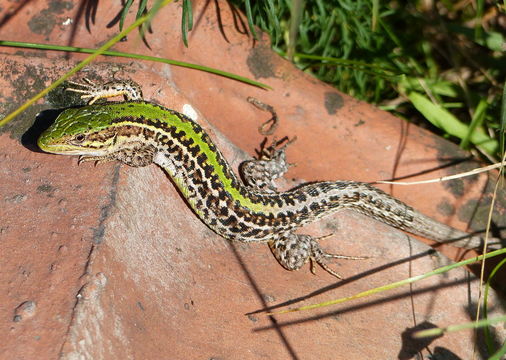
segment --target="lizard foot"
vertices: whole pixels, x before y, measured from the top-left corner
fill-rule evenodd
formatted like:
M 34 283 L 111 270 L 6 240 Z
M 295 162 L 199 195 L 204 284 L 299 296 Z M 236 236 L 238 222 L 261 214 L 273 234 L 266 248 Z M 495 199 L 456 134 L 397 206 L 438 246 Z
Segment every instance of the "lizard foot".
M 258 159 L 250 160 L 243 162 L 240 166 L 240 173 L 246 185 L 257 190 L 269 192 L 276 192 L 277 190 L 274 180 L 283 176 L 291 165 L 286 162 L 285 150 L 288 145 L 294 142 L 297 138 L 289 139 L 286 137 L 279 141 L 273 139 L 272 144 L 265 148 L 266 138 L 262 143 L 260 152 L 258 150 Z
M 68 87 L 64 90 L 82 94 L 81 99 L 90 99 L 87 105 L 91 105 L 100 99 L 118 96 L 124 96 L 125 100 L 138 100 L 142 99 L 142 91 L 139 85 L 132 81 L 127 80 L 113 81 L 102 84 L 96 84 L 87 78 L 83 78 L 83 83 L 68 81 L 68 82 L 75 87 Z
M 288 235 L 279 239 L 269 242 L 270 249 L 280 264 L 287 270 L 297 270 L 310 260 L 311 262 L 311 272 L 315 275 L 315 263 L 319 265 L 326 271 L 341 280 L 343 278 L 328 266 L 328 259 L 360 260 L 369 258 L 361 256 L 352 256 L 337 254 L 331 254 L 324 251 L 319 245 L 318 240 L 329 237 L 329 235 L 319 238 L 314 238 L 310 235 L 289 233 Z

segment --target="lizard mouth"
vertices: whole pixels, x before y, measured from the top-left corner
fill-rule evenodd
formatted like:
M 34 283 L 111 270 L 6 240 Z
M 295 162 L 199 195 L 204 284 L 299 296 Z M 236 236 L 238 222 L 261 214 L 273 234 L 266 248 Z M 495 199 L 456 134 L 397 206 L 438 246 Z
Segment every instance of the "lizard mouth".
M 65 144 L 49 144 L 39 140 L 38 143 L 39 148 L 44 151 L 49 153 L 63 155 L 73 155 L 96 156 L 102 156 L 106 155 L 106 151 L 99 149 L 89 148 L 71 145 Z

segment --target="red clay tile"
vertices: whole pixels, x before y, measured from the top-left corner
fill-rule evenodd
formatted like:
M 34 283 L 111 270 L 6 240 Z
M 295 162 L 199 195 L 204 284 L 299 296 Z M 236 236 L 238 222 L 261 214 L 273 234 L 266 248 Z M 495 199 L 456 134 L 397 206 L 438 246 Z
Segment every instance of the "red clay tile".
M 196 218 L 162 170 L 154 166 L 134 168 L 113 164 L 77 166 L 77 159 L 40 153 L 33 147 L 36 130 L 30 130 L 20 142 L 39 110 L 55 106 L 38 104 L 1 130 L 0 153 L 2 175 L 0 241 L 2 260 L 0 275 L 0 326 L 6 335 L 0 358 L 77 358 L 96 359 L 159 358 L 282 359 L 289 358 L 408 359 L 425 345 L 436 355 L 469 358 L 475 341 L 471 332 L 452 333 L 428 343 L 414 343 L 408 335 L 409 328 L 458 323 L 473 318 L 478 286 L 476 278 L 461 269 L 389 292 L 327 308 L 269 318 L 259 310 L 305 305 L 351 295 L 448 264 L 449 260 L 403 233 L 354 213 L 340 213 L 303 230 L 316 236 L 335 233 L 323 246 L 340 253 L 373 256 L 369 260 L 340 262 L 336 267 L 347 279 L 340 283 L 319 268 L 316 276 L 311 275 L 307 266 L 299 272 L 286 272 L 276 262 L 265 245 L 231 244 L 213 233 Z M 117 49 L 193 62 L 256 78 L 274 88 L 268 92 L 217 76 L 182 68 L 124 59 L 102 58 L 81 73 L 92 78 L 130 78 L 144 86 L 145 97 L 179 111 L 191 105 L 234 167 L 247 157 L 263 139 L 256 129 L 268 116 L 245 101 L 251 95 L 275 107 L 281 120 L 276 136 L 297 136 L 298 140 L 288 148 L 288 160 L 298 164 L 289 171 L 286 188 L 301 180 L 348 179 L 370 181 L 425 172 L 467 156 L 455 146 L 371 106 L 344 95 L 299 71 L 269 50 L 265 35 L 256 43 L 236 29 L 227 3 L 198 1 L 194 5 L 195 26 L 189 37 L 190 48 L 184 48 L 180 38 L 180 7 L 172 3 L 155 18 L 149 38 L 150 52 L 134 32 Z M 31 1 L 20 4 L 0 29 L 1 39 L 97 47 L 118 30 L 106 27 L 120 9 L 99 1 L 96 19 L 86 30 L 85 9 L 71 2 Z M 443 222 L 465 229 L 471 218 L 482 229 L 490 194 L 484 193 L 487 178 L 413 187 L 382 187 L 395 196 Z M 72 67 L 83 56 L 2 48 L 0 108 L 4 115 Z M 437 177 L 477 166 L 473 161 L 445 168 L 412 179 Z M 497 224 L 504 226 L 504 192 L 499 197 Z M 464 252 L 444 246 L 444 252 L 459 259 Z M 496 328 L 498 338 L 504 338 L 504 329 Z

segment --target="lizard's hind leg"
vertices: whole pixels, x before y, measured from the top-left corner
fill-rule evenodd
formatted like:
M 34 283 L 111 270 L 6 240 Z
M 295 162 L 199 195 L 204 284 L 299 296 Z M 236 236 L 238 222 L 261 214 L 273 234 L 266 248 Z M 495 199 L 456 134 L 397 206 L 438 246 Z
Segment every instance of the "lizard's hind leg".
M 310 260 L 311 262 L 311 272 L 315 274 L 315 268 L 314 263 L 316 263 L 329 273 L 337 278 L 341 279 L 342 277 L 328 266 L 328 259 L 362 260 L 369 257 L 361 257 L 327 253 L 319 245 L 318 240 L 327 237 L 315 238 L 309 235 L 289 233 L 287 235 L 271 241 L 270 240 L 269 245 L 273 254 L 281 265 L 288 270 L 297 270 Z

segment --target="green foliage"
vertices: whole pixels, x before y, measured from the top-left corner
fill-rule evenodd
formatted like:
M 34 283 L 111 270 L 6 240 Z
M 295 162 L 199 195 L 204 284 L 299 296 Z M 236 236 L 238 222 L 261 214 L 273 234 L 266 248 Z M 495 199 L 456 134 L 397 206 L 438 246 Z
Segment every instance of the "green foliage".
M 193 26 L 193 21 L 192 8 L 191 1 L 189 0 L 183 0 L 182 24 L 182 36 L 183 42 L 186 47 L 188 47 L 188 43 L 187 36 L 188 32 L 192 30 Z
M 417 122 L 428 120 L 434 130 L 450 138 L 454 138 L 465 148 L 472 145 L 492 156 L 500 157 L 499 146 L 491 145 L 504 127 L 500 125 L 502 96 L 506 67 L 504 27 L 499 20 L 506 13 L 505 4 L 483 1 L 467 2 L 438 1 L 429 3 L 415 0 L 382 2 L 375 0 L 266 0 L 253 2 L 249 0 L 233 0 L 240 7 L 246 8 L 249 20 L 270 34 L 273 48 L 282 55 L 291 58 L 297 66 L 350 95 L 375 104 Z M 468 130 L 448 131 L 455 127 L 456 121 Z M 473 139 L 481 134 L 489 138 L 476 143 Z M 422 108 L 412 100 L 424 97 Z

